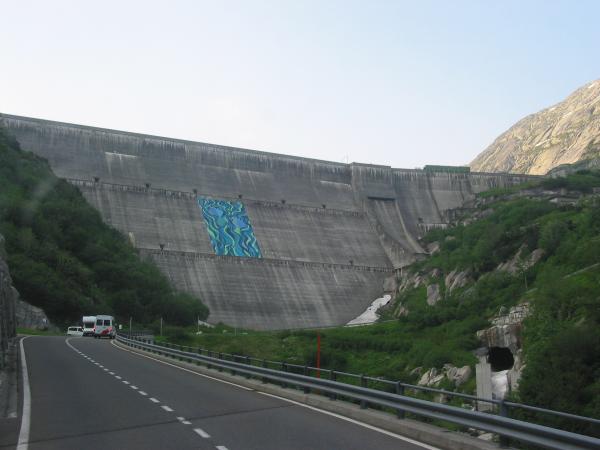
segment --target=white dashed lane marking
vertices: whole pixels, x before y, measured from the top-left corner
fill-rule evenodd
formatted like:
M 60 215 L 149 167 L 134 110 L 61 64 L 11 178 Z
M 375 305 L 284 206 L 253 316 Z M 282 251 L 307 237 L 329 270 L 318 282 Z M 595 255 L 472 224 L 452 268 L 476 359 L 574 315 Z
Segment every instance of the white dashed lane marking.
M 194 432 L 195 432 L 200 436 L 203 438 L 210 438 L 210 435 L 200 428 L 194 428 Z
M 123 380 L 121 376 L 117 375 L 101 364 L 97 362 L 90 357 L 84 354 L 78 350 L 74 350 L 79 354 L 86 359 L 106 372 L 113 376 L 117 379 L 122 381 L 123 384 L 128 385 L 131 389 L 136 390 L 139 394 L 143 396 L 147 396 L 148 394 L 140 389 L 136 386 L 131 384 L 129 381 Z M 209 439 L 211 437 L 207 432 L 200 428 L 194 428 L 193 430 L 196 434 L 205 439 Z M 184 425 L 191 425 L 192 423 L 188 420 L 181 416 L 177 416 L 177 420 Z M 172 408 L 166 405 L 159 406 L 166 412 L 175 412 Z M 149 397 L 149 400 L 154 403 L 159 404 L 160 402 L 159 400 L 153 397 Z M 229 450 L 224 446 L 216 446 L 216 450 Z M 74 349 L 76 349 L 70 345 L 67 341 L 67 345 Z

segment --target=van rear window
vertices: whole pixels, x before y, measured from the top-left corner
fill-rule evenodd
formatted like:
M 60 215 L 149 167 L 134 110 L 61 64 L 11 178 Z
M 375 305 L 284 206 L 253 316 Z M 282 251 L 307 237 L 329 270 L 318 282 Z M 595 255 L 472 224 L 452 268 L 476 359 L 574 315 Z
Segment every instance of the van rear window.
M 84 324 L 84 328 L 93 328 L 94 326 L 94 324 L 92 323 L 87 322 L 85 323 Z
M 104 320 L 104 326 L 109 326 L 111 325 L 111 321 L 109 320 Z
M 101 326 L 103 321 L 101 320 L 103 319 L 99 319 L 96 321 L 96 325 L 100 325 Z

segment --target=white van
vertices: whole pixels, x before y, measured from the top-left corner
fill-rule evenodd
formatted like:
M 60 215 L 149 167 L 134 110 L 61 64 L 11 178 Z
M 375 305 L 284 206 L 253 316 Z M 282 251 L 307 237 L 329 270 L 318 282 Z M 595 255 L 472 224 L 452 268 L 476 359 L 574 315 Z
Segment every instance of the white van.
M 82 320 L 83 326 L 83 336 L 90 336 L 94 335 L 94 329 L 96 322 L 96 316 L 83 316 Z
M 72 327 L 68 327 L 67 334 L 69 336 L 83 336 L 83 328 L 79 326 L 70 326 Z
M 107 337 L 113 340 L 116 336 L 116 326 L 115 321 L 113 316 L 103 315 L 97 315 L 94 330 L 94 337 L 96 338 Z

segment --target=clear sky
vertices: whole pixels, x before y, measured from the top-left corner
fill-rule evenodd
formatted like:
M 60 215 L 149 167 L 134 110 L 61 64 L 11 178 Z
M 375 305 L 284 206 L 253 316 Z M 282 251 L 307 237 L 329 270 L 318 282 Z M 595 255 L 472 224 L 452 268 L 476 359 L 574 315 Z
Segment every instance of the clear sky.
M 400 1 L 305 1 L 301 0 L 245 1 L 130 1 L 0 0 L 0 112 L 22 115 L 336 161 L 353 161 L 410 168 L 431 164 L 466 164 L 518 119 L 557 102 L 582 85 L 600 77 L 600 0 L 540 1 Z

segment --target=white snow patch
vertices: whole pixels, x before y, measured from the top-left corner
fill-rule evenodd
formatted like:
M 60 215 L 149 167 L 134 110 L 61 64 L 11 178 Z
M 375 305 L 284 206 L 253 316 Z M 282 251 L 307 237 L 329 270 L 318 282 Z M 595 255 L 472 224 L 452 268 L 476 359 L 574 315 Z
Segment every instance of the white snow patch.
M 360 315 L 346 324 L 346 326 L 361 325 L 370 324 L 376 322 L 379 317 L 377 313 L 378 309 L 388 304 L 391 300 L 392 296 L 387 294 L 382 297 L 377 299 Z

